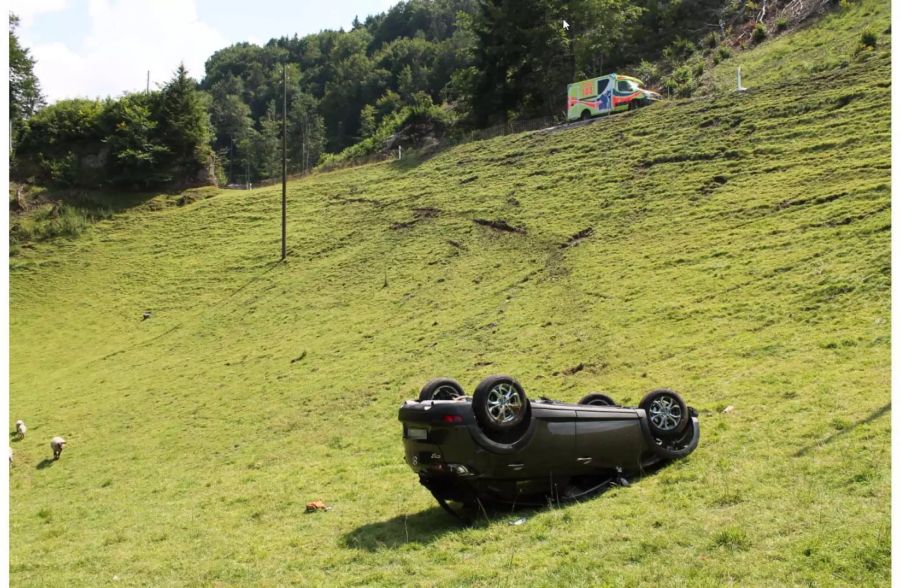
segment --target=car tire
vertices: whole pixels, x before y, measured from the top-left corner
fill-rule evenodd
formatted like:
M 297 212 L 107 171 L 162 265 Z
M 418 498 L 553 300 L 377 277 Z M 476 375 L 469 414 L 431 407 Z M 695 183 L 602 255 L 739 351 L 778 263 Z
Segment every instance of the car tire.
M 591 118 L 591 114 L 589 110 L 585 109 L 586 110 L 583 110 L 580 116 L 580 120 L 582 121 L 586 121 L 590 119 Z
M 502 433 L 510 431 L 518 427 L 530 416 L 529 403 L 526 395 L 522 387 L 514 378 L 503 375 L 495 375 L 487 378 L 478 384 L 473 396 L 473 410 L 480 425 L 488 432 Z
M 453 400 L 465 396 L 462 386 L 455 379 L 444 377 L 440 377 L 431 380 L 424 385 L 420 391 L 418 401 L 437 400 Z
M 690 420 L 690 414 L 686 405 L 677 393 L 669 389 L 659 389 L 648 393 L 641 401 L 638 407 L 646 411 L 648 425 L 653 436 L 663 439 L 670 439 L 679 436 L 686 428 Z
M 609 406 L 617 406 L 613 399 L 609 396 L 601 393 L 590 393 L 577 402 L 580 405 Z
M 684 430 L 680 435 L 673 439 L 669 439 L 653 438 L 652 449 L 653 453 L 660 458 L 668 460 L 680 459 L 692 453 L 699 443 L 700 436 L 699 419 L 689 417 L 686 421 L 686 426 Z

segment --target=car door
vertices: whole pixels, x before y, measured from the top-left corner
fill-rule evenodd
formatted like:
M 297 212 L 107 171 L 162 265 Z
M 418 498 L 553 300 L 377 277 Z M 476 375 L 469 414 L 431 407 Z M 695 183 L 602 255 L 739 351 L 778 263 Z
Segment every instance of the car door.
M 533 402 L 532 411 L 536 426 L 535 434 L 527 446 L 511 462 L 508 467 L 515 468 L 521 463 L 521 473 L 528 476 L 568 475 L 577 465 L 575 446 L 576 432 L 576 411 L 569 407 L 553 405 L 541 406 Z
M 638 416 L 635 410 L 616 407 L 593 406 L 577 410 L 576 427 L 576 459 L 585 471 L 618 467 L 628 468 L 638 466 L 643 444 L 642 433 Z
M 612 110 L 612 89 L 609 78 L 597 79 L 597 98 L 596 96 L 597 110 L 601 113 L 607 113 Z

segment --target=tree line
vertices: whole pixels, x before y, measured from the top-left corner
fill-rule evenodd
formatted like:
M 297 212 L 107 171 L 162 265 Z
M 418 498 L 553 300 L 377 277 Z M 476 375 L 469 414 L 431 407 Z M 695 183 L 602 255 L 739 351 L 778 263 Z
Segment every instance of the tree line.
M 715 46 L 730 26 L 749 17 L 756 5 L 749 0 L 405 0 L 382 14 L 354 20 L 351 29 L 272 39 L 262 46 L 241 42 L 215 52 L 207 61 L 201 82 L 192 80 L 182 66 L 159 90 L 100 100 L 72 99 L 44 107 L 28 50 L 20 48 L 14 34 L 17 19 L 10 17 L 10 112 L 14 150 L 10 161 L 14 176 L 47 183 L 144 187 L 205 181 L 244 182 L 278 175 L 280 168 L 282 69 L 286 70 L 288 157 L 292 171 L 306 170 L 339 153 L 355 155 L 380 150 L 412 125 L 437 134 L 563 113 L 567 83 L 624 69 L 689 95 L 703 66 L 694 56 Z M 18 69 L 13 69 L 14 41 L 17 52 Z

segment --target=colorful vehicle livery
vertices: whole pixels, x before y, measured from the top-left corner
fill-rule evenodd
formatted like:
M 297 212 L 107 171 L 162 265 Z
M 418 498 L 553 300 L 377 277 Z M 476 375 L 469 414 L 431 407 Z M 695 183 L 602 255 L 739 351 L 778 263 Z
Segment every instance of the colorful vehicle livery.
M 608 75 L 577 82 L 568 85 L 568 106 L 567 119 L 571 121 L 579 119 L 586 120 L 592 117 L 617 111 L 628 110 L 649 104 L 654 101 L 660 100 L 661 96 L 654 92 L 642 88 L 643 82 L 637 78 L 613 73 Z

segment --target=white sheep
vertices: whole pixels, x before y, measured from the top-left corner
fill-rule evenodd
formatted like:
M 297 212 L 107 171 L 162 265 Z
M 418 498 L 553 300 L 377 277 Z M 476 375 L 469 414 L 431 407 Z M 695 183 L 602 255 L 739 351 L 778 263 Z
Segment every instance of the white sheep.
M 62 451 L 66 445 L 66 440 L 60 436 L 56 436 L 51 439 L 50 445 L 53 452 L 53 459 L 58 460 L 60 456 Z
M 22 420 L 17 420 L 15 424 L 16 428 L 16 434 L 18 439 L 24 439 L 25 435 L 27 431 L 27 428 L 25 424 Z

